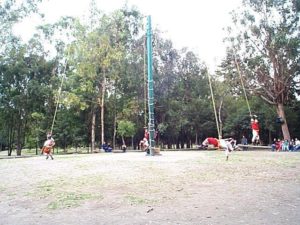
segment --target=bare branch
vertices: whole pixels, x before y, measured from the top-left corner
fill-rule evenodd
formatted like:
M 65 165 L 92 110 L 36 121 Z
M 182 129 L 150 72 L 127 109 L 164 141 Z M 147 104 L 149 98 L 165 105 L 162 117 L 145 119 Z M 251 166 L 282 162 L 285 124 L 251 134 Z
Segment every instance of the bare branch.
M 261 95 L 260 96 L 261 98 L 268 103 L 272 105 L 276 105 L 276 102 L 274 102 L 266 98 L 265 96 Z

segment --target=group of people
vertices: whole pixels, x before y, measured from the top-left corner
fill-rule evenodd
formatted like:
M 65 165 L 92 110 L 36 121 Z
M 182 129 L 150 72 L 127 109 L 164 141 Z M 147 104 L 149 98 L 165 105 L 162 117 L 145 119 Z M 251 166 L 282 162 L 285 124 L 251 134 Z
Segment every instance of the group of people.
M 300 149 L 300 142 L 297 138 L 289 140 L 283 140 L 274 138 L 273 142 L 271 146 L 272 147 L 272 151 L 299 151 Z M 252 119 L 251 117 L 252 138 L 252 144 L 257 145 L 260 143 L 259 132 L 260 127 L 259 126 L 258 120 L 256 115 L 254 115 Z
M 271 146 L 272 147 L 272 151 L 299 151 L 300 149 L 300 140 L 296 138 L 291 140 L 292 141 L 287 140 L 283 140 L 274 138 L 273 142 Z
M 112 148 L 109 143 L 108 145 L 105 141 L 100 147 L 100 149 L 102 149 L 106 152 L 112 152 Z

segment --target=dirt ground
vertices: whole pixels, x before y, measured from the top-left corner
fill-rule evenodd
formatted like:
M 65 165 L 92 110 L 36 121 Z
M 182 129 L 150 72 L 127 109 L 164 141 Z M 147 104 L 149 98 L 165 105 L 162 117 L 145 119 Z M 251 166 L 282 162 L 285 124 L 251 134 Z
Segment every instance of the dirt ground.
M 300 225 L 300 152 L 292 152 L 244 151 L 231 153 L 229 161 L 225 161 L 224 152 L 216 151 L 186 151 L 174 152 L 162 152 L 162 156 L 147 156 L 141 152 L 84 154 L 60 155 L 53 160 L 46 160 L 44 156 L 0 160 L 0 225 L 56 225 L 60 224 L 109 225 L 142 225 L 151 224 L 160 225 L 169 224 L 196 225 L 200 224 L 207 225 L 246 225 Z

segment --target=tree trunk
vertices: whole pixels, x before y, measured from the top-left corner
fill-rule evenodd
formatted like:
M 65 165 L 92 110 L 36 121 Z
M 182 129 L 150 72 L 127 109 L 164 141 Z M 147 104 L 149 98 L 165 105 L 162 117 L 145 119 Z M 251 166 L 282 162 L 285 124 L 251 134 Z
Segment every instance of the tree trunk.
M 221 118 L 222 114 L 221 116 L 223 101 L 223 99 L 221 99 L 220 106 L 219 105 L 219 110 L 218 114 L 220 115 L 218 115 L 219 119 L 218 117 L 219 123 L 219 134 L 217 135 L 221 136 L 218 138 L 223 137 L 223 133 L 222 132 L 223 127 L 222 116 Z
M 66 134 L 64 134 L 63 136 L 63 140 L 64 144 L 63 142 L 64 148 L 63 150 L 65 154 L 67 152 L 66 148 L 67 150 L 66 136 Z
M 13 144 L 14 136 L 13 128 L 11 125 L 10 128 L 8 130 L 8 156 L 11 156 L 13 148 Z
M 271 144 L 272 144 L 272 135 L 271 130 L 272 129 L 268 128 L 268 143 Z
M 113 138 L 113 148 L 114 150 L 116 146 L 116 142 L 117 128 L 117 102 L 116 91 L 114 91 L 114 123 Z M 117 82 L 115 80 L 115 86 L 117 86 Z
M 125 145 L 125 142 L 123 134 L 121 137 L 122 139 L 122 145 Z
M 21 142 L 21 126 L 20 122 L 19 122 L 17 130 L 17 147 L 16 145 L 17 149 L 17 156 L 21 156 L 22 147 Z
M 38 155 L 39 149 L 39 139 L 37 134 L 36 139 L 36 155 Z
M 114 120 L 114 124 L 113 139 L 113 148 L 114 150 L 116 145 L 116 141 L 117 127 L 117 123 L 116 112 L 115 115 Z
M 101 103 L 100 102 L 101 113 L 100 117 L 101 123 L 101 143 L 104 143 L 105 139 L 104 141 L 104 135 L 105 137 L 104 133 L 105 129 L 104 128 L 104 104 L 106 88 L 106 78 L 105 69 L 104 72 L 104 76 L 102 86 Z
M 170 141 L 168 140 L 167 144 L 167 148 L 170 149 L 172 149 L 172 145 Z
M 282 130 L 283 138 L 285 140 L 289 140 L 290 142 L 290 135 L 288 126 L 287 121 L 285 116 L 284 107 L 282 103 L 278 103 L 276 107 L 276 108 L 279 118 L 280 116 L 283 120 L 283 122 L 281 126 Z
M 94 109 L 92 109 L 92 113 L 91 128 L 91 153 L 93 153 L 95 148 L 95 128 L 96 114 Z

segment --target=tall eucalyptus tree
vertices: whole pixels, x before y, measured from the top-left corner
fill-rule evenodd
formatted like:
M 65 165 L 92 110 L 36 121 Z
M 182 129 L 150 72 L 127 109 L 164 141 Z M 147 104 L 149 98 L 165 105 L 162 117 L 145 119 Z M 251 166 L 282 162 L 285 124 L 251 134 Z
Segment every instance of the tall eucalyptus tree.
M 74 32 L 75 41 L 70 45 L 71 58 L 73 73 L 73 80 L 77 81 L 73 92 L 77 97 L 81 98 L 80 102 L 86 102 L 83 104 L 90 106 L 92 112 L 91 125 L 91 139 L 92 149 L 94 149 L 96 120 L 95 122 L 97 105 L 100 110 L 100 142 L 105 142 L 105 105 L 106 97 L 112 95 L 116 89 L 116 81 L 122 77 L 121 71 L 126 71 L 122 68 L 125 66 L 124 62 L 127 58 L 133 37 L 137 34 L 141 17 L 139 13 L 133 9 L 124 8 L 117 10 L 110 14 L 105 14 L 91 9 L 91 25 L 82 24 L 77 20 Z
M 257 95 L 276 108 L 278 116 L 282 118 L 283 123 L 281 125 L 284 139 L 290 139 L 290 136 L 287 119 L 285 113 L 284 107 L 291 99 L 295 98 L 295 89 L 298 76 L 299 80 L 300 62 L 300 43 L 299 34 L 300 36 L 299 23 L 300 2 L 292 0 L 264 0 L 260 1 L 254 0 L 244 0 L 244 9 L 233 13 L 233 20 L 237 29 L 228 29 L 232 33 L 228 40 L 230 44 L 227 59 L 232 62 L 235 57 L 238 64 L 243 72 L 246 86 L 249 92 Z

